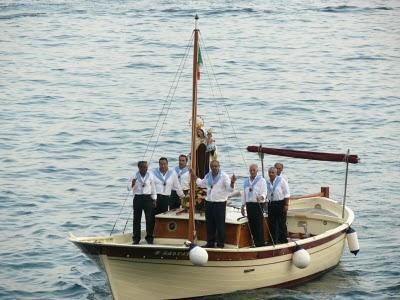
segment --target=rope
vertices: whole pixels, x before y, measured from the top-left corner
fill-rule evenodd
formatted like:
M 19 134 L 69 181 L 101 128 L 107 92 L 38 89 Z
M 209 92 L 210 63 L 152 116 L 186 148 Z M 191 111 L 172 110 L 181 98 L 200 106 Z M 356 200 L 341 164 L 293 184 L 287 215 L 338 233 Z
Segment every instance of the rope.
M 192 35 L 188 42 L 186 48 L 185 53 L 178 67 L 178 69 L 175 75 L 168 93 L 158 117 L 156 124 L 153 130 L 150 138 L 146 146 L 146 149 L 141 160 L 145 160 L 146 155 L 148 151 L 153 138 L 156 132 L 163 115 L 165 116 L 160 128 L 159 132 L 157 136 L 157 139 L 153 148 L 151 156 L 149 161 L 151 161 L 161 133 L 167 117 L 169 111 L 172 103 L 172 100 L 174 96 L 180 81 L 181 76 L 183 72 L 187 57 L 190 49 L 190 45 L 193 39 L 193 32 Z M 129 191 L 122 206 L 113 226 L 112 231 L 111 229 L 110 236 L 111 236 L 119 219 L 124 208 L 127 200 L 131 192 Z M 123 232 L 124 233 L 133 210 L 132 208 L 126 221 L 125 226 Z
M 126 222 L 123 230 L 123 234 L 124 234 L 129 220 L 130 220 L 130 217 L 133 211 L 133 205 L 128 216 L 126 220 Z
M 130 194 L 130 191 L 128 191 L 128 193 L 126 197 L 125 196 L 125 200 L 116 219 L 112 229 L 110 233 L 110 237 L 111 236 L 113 232 L 117 222 L 121 214 L 127 200 Z
M 214 104 L 217 112 L 218 120 L 219 127 L 221 131 L 223 139 L 223 144 L 228 145 L 227 139 L 225 133 L 221 118 L 222 113 L 220 111 L 217 101 L 213 101 Z M 207 76 L 209 83 L 210 90 L 211 92 L 213 97 L 216 98 L 216 96 L 214 90 L 214 84 L 212 80 L 215 77 Z M 210 61 L 206 47 L 203 39 L 201 35 L 200 34 L 200 39 L 203 46 L 202 48 L 205 50 L 205 53 L 207 57 L 207 60 Z M 229 164 L 231 164 L 231 156 L 229 150 L 229 148 L 227 148 L 227 156 Z M 208 68 L 208 64 L 204 63 L 207 75 L 212 74 L 212 72 L 209 72 Z
M 206 49 L 206 46 L 202 36 L 200 36 L 201 40 L 201 42 L 204 46 L 205 52 L 211 69 L 211 73 L 214 75 L 213 78 L 215 82 L 219 92 L 221 99 L 225 99 L 224 98 L 222 94 L 221 88 L 215 75 L 213 65 Z M 237 143 L 239 143 L 239 138 L 238 140 L 237 134 L 228 110 L 227 106 L 224 101 L 222 101 L 222 105 L 225 110 L 230 125 Z M 243 161 L 245 168 L 247 167 L 247 163 L 242 151 L 239 151 Z M 222 129 L 222 123 L 220 120 L 221 126 Z M 206 70 L 208 70 L 207 65 L 206 66 Z M 229 156 L 229 149 L 228 151 L 227 150 Z M 213 86 L 212 83 L 211 86 Z M 214 97 L 214 92 L 213 95 Z
M 149 149 L 150 144 L 154 136 L 159 124 L 163 114 L 165 114 L 164 120 L 160 128 L 151 156 L 149 160 L 151 162 L 154 152 L 159 140 L 160 135 L 170 108 L 171 104 L 180 80 L 186 61 L 190 48 L 191 41 L 193 40 L 193 32 L 192 35 L 188 42 L 184 55 L 182 59 L 174 76 L 171 86 L 169 90 L 165 101 L 159 114 L 157 121 L 150 138 L 143 156 L 143 161 Z M 163 112 L 168 104 L 168 108 L 166 113 Z M 170 95 L 173 90 L 172 96 Z M 178 81 L 177 79 L 178 76 Z
M 154 137 L 157 136 L 150 156 L 149 162 L 153 161 L 152 160 L 157 146 L 169 112 L 170 111 L 173 100 L 181 79 L 194 36 L 194 31 L 192 34 L 187 44 L 184 55 L 181 60 L 163 105 L 157 119 L 156 124 L 152 132 L 143 155 L 143 159 L 144 161 Z M 215 97 L 214 82 L 219 92 L 220 98 L 223 99 L 221 88 L 216 78 L 213 66 L 206 47 L 206 46 L 204 41 L 200 33 L 200 40 L 209 63 L 208 64 L 204 63 L 207 75 L 211 74 L 214 76 L 207 76 L 210 84 L 210 89 L 213 97 Z M 223 109 L 221 113 L 220 106 L 219 108 L 217 101 L 213 101 L 216 108 L 219 124 L 223 138 L 224 145 L 228 145 L 228 138 L 225 132 L 221 118 L 224 109 L 228 118 L 229 124 L 232 128 L 234 137 L 237 143 L 239 142 L 236 131 L 229 113 L 227 106 L 224 101 L 221 101 Z M 124 208 L 130 193 L 129 191 L 128 193 L 118 215 L 110 234 L 112 234 Z M 228 162 L 231 164 L 231 157 L 229 147 L 226 148 Z M 246 168 L 248 166 L 242 151 L 239 151 Z M 123 232 L 124 232 L 133 210 L 132 208 L 126 221 Z M 210 65 L 211 72 L 207 69 Z M 156 133 L 159 128 L 158 135 Z

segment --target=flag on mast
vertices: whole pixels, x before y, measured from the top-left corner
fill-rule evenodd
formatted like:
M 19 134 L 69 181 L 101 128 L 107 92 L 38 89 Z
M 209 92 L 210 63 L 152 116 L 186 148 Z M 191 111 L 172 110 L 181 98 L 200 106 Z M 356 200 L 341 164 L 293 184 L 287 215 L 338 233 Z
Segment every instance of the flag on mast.
M 204 64 L 203 63 L 200 47 L 200 45 L 198 49 L 197 65 L 197 80 L 200 80 L 200 66 Z

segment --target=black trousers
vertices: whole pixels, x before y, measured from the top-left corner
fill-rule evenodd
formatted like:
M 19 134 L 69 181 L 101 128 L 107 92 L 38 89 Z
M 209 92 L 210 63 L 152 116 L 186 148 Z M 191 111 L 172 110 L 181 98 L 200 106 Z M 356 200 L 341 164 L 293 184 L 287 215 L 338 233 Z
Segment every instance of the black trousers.
M 180 208 L 181 204 L 181 201 L 178 195 L 175 190 L 172 190 L 171 193 L 169 204 L 169 209 L 171 210 L 176 208 Z M 190 190 L 183 190 L 184 194 L 187 195 L 189 191 Z
M 139 242 L 141 238 L 141 226 L 142 210 L 145 214 L 146 226 L 146 240 L 153 241 L 153 234 L 155 222 L 153 200 L 150 195 L 135 195 L 133 202 L 133 242 Z
M 175 190 L 173 190 L 172 189 L 171 194 L 169 201 L 169 207 L 170 211 L 172 209 L 179 208 L 181 204 L 181 203 L 180 199 Z
M 278 201 L 271 201 L 268 205 L 268 222 L 269 228 L 274 244 L 284 243 L 288 243 L 287 236 L 287 229 L 286 220 L 287 214 L 283 211 L 284 205 L 284 200 Z
M 155 211 L 155 215 L 168 211 L 168 207 L 170 200 L 170 196 L 159 194 L 157 194 L 157 201 Z
M 246 208 L 249 226 L 250 228 L 254 244 L 256 247 L 260 247 L 265 245 L 264 234 L 264 220 L 263 211 L 261 205 L 263 205 L 263 203 L 248 202 L 247 204 L 246 202 Z
M 217 247 L 224 247 L 225 239 L 225 227 L 226 205 L 226 201 L 222 202 L 217 202 L 205 201 L 205 213 L 207 236 L 207 245 L 215 245 L 215 241 L 217 243 Z

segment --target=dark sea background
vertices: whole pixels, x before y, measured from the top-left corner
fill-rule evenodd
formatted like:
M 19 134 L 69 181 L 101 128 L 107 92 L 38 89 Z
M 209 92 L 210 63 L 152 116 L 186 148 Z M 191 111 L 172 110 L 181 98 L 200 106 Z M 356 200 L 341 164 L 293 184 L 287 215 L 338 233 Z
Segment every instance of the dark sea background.
M 78 236 L 108 235 L 117 219 L 116 232 L 122 232 L 130 211 L 131 200 L 126 191 L 127 180 L 136 169 L 136 163 L 144 157 L 155 165 L 161 155 L 167 156 L 174 167 L 179 153 L 188 153 L 190 140 L 191 52 L 178 86 L 170 88 L 191 37 L 195 13 L 199 14 L 204 62 L 199 88 L 199 114 L 203 116 L 207 127 L 213 127 L 223 170 L 238 175 L 240 187 L 250 162 L 258 162 L 258 155 L 245 152 L 248 145 L 343 153 L 348 149 L 362 159 L 360 164 L 350 166 L 346 204 L 355 211 L 354 227 L 358 232 L 361 251 L 355 258 L 346 248 L 341 262 L 337 267 L 318 279 L 291 289 L 263 289 L 213 297 L 221 299 L 399 299 L 400 289 L 400 187 L 400 1 L 306 1 L 41 1 L 3 1 L 0 7 L 0 299 L 110 299 L 111 295 L 102 272 L 67 239 L 69 231 Z M 330 185 L 332 199 L 343 201 L 345 164 L 265 156 L 266 167 L 279 160 L 284 163 L 292 194 L 318 193 L 320 186 Z M 212 70 L 219 84 L 210 89 Z M 167 118 L 156 123 L 164 106 Z M 156 124 L 163 129 L 160 135 L 154 129 Z M 126 199 L 125 208 L 118 214 Z

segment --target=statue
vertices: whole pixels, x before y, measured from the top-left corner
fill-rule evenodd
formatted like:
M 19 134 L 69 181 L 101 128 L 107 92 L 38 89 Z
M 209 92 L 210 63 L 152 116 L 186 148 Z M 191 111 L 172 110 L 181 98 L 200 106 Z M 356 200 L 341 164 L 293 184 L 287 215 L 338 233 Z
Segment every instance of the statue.
M 197 135 L 196 140 L 197 167 L 196 172 L 197 177 L 203 179 L 210 169 L 209 165 L 211 160 L 217 160 L 217 152 L 216 148 L 215 141 L 212 135 L 212 128 L 208 129 L 207 134 L 207 138 L 205 135 L 204 124 L 203 120 L 199 117 L 197 117 L 196 124 L 196 131 Z

